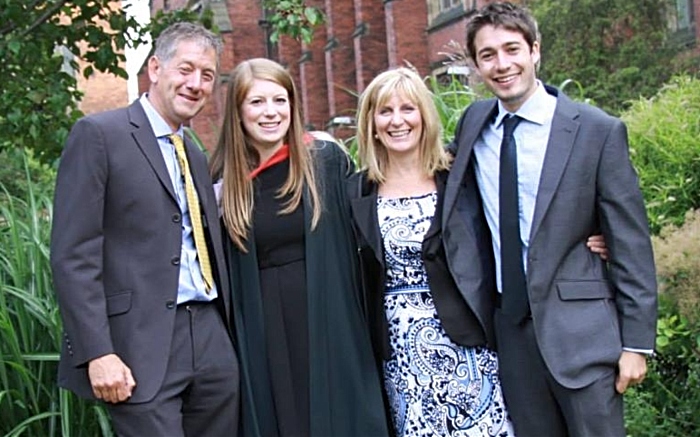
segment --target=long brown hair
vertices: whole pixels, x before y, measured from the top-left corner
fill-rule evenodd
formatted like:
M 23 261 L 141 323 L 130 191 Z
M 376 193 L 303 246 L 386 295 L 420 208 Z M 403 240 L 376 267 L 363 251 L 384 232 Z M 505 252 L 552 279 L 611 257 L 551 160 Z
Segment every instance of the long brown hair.
M 304 141 L 304 131 L 300 108 L 299 97 L 291 75 L 284 67 L 274 61 L 262 58 L 256 58 L 242 62 L 232 71 L 228 85 L 224 119 L 218 143 L 210 163 L 210 171 L 213 178 L 222 180 L 221 195 L 221 206 L 223 221 L 230 238 L 239 249 L 246 252 L 245 244 L 251 225 L 254 205 L 253 184 L 249 174 L 259 163 L 259 156 L 243 127 L 241 112 L 243 103 L 255 80 L 266 80 L 278 84 L 287 90 L 289 98 L 291 114 L 290 126 L 284 141 L 289 147 L 289 159 L 290 167 L 287 179 L 277 194 L 278 199 L 289 195 L 289 199 L 279 213 L 284 214 L 291 213 L 300 205 L 305 186 L 308 190 L 312 212 L 312 230 L 317 225 L 321 214 L 321 201 L 317 187 L 311 149 Z

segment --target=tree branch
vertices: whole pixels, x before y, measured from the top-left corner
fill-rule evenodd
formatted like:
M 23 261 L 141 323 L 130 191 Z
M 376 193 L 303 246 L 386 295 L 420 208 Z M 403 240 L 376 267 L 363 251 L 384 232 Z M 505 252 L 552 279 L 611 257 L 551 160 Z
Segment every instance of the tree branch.
M 21 33 L 21 36 L 25 36 L 30 33 L 46 21 L 60 10 L 69 0 L 58 0 L 55 4 L 48 8 L 47 8 L 45 12 L 26 29 Z

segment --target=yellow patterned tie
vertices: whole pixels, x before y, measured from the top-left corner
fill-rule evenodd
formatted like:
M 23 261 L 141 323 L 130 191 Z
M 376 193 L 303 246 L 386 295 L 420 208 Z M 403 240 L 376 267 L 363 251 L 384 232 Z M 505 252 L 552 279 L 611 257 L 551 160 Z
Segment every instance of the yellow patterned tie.
M 209 256 L 201 220 L 201 215 L 199 203 L 186 155 L 182 138 L 176 134 L 168 135 L 175 148 L 183 177 L 185 182 L 185 189 L 196 249 L 207 293 L 210 291 L 213 285 L 213 279 Z

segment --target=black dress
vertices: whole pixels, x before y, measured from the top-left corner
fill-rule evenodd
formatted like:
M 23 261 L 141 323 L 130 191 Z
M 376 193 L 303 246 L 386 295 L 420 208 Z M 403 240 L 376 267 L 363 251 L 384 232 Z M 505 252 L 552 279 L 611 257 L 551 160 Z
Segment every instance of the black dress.
M 279 214 L 288 198 L 278 198 L 278 190 L 285 182 L 289 169 L 289 161 L 285 160 L 261 172 L 255 179 L 254 239 L 260 275 L 260 290 L 263 304 L 266 344 L 273 399 L 280 436 L 309 436 L 309 381 L 308 334 L 308 308 L 307 304 L 304 232 L 304 215 L 302 205 L 290 214 Z

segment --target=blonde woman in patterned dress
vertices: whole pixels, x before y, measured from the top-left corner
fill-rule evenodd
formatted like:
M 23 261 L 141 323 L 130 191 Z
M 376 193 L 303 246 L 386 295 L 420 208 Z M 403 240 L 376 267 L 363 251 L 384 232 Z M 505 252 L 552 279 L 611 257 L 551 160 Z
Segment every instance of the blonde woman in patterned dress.
M 358 117 L 358 158 L 363 170 L 350 180 L 353 218 L 360 254 L 367 310 L 378 364 L 383 374 L 385 394 L 396 436 L 512 436 L 513 432 L 504 403 L 499 380 L 497 356 L 492 349 L 492 338 L 482 322 L 491 318 L 490 309 L 478 313 L 471 309 L 451 278 L 442 248 L 439 211 L 450 158 L 440 141 L 440 124 L 430 92 L 416 73 L 404 67 L 382 73 L 373 80 L 361 96 Z M 479 257 L 489 256 L 488 250 L 462 262 L 478 264 Z M 488 245 L 488 230 L 484 227 L 483 235 Z

